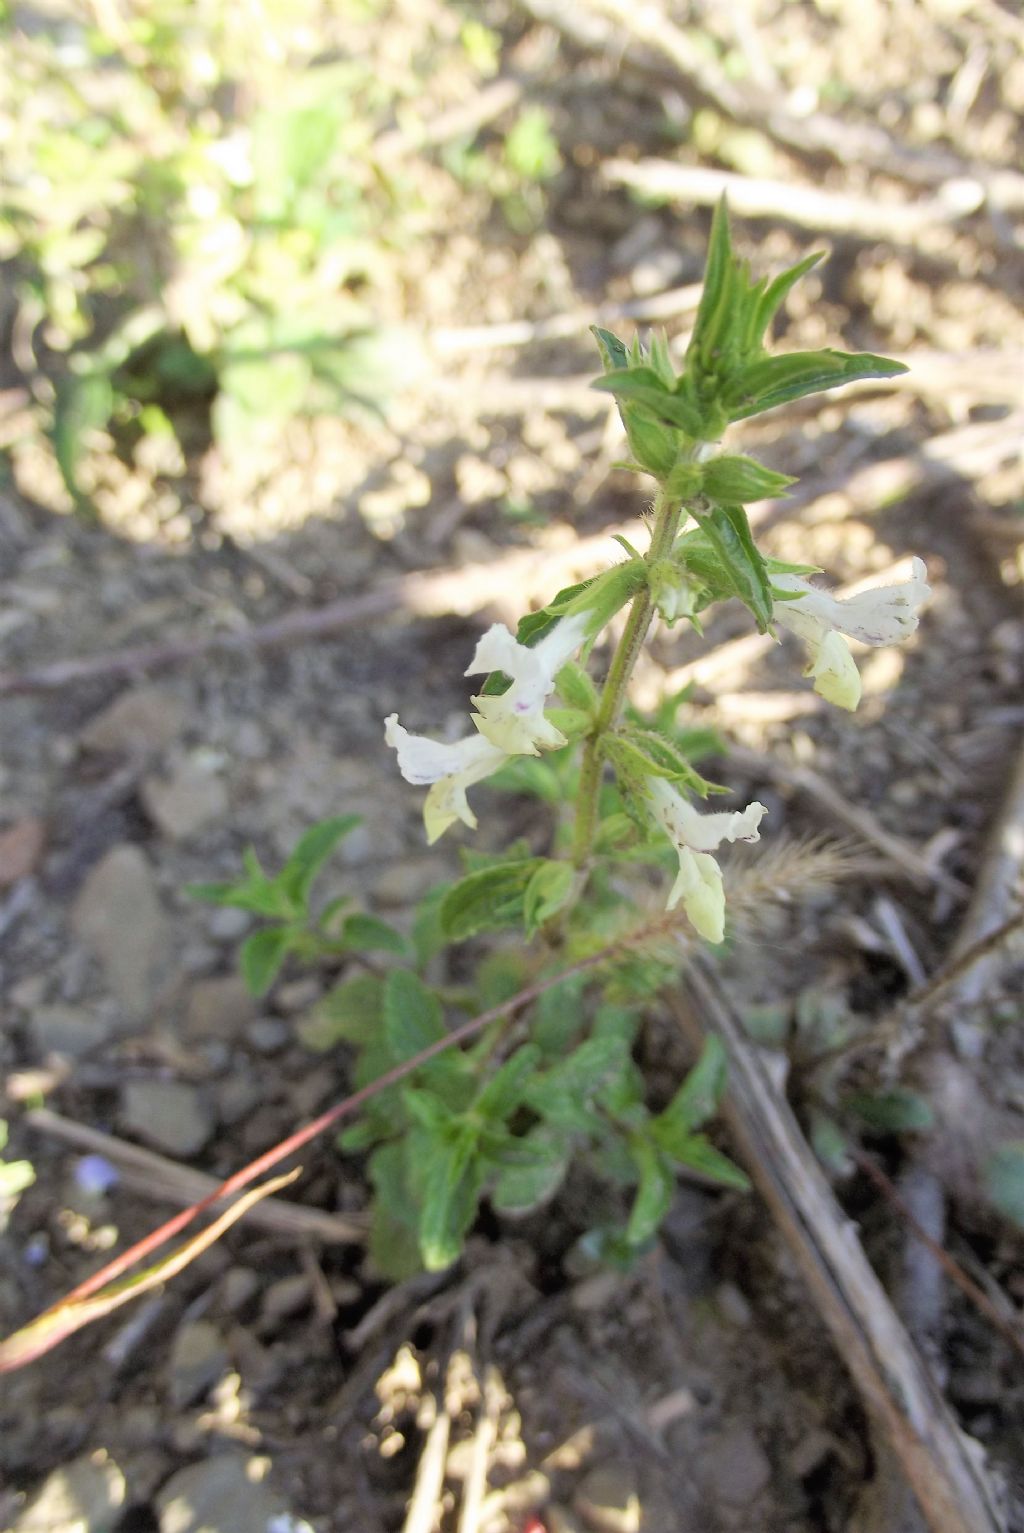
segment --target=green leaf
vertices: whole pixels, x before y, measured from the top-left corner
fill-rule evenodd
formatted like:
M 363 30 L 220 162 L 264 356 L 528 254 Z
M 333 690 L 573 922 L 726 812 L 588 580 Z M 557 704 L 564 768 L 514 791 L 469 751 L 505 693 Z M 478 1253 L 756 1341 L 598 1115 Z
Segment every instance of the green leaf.
M 524 927 L 527 936 L 532 937 L 543 924 L 564 908 L 572 896 L 577 882 L 576 871 L 570 862 L 544 859 L 536 868 L 526 887 L 523 900 Z
M 800 352 L 765 358 L 745 368 L 724 393 L 722 402 L 731 420 L 740 420 L 811 394 L 860 380 L 891 378 L 909 370 L 904 364 L 872 354 L 851 354 L 830 350 Z
M 433 1137 L 443 1137 L 457 1130 L 460 1120 L 459 1115 L 451 1110 L 441 1099 L 431 1092 L 417 1087 L 404 1087 L 401 1093 L 402 1099 L 411 1116 Z
M 904 1088 L 897 1087 L 883 1092 L 854 1094 L 846 1097 L 846 1105 L 874 1132 L 885 1134 L 930 1129 L 934 1122 L 934 1115 L 930 1105 L 923 1096 Z
M 443 929 L 450 942 L 462 941 L 481 933 L 518 925 L 523 921 L 525 893 L 531 878 L 543 859 L 530 858 L 501 864 L 475 872 L 460 880 L 448 890 L 441 904 L 441 920 Z
M 441 1271 L 452 1265 L 461 1255 L 464 1237 L 475 1216 L 483 1180 L 483 1168 L 476 1154 L 476 1138 L 468 1126 L 451 1142 L 438 1144 L 426 1168 L 426 1182 L 418 1229 L 419 1242 L 424 1265 L 428 1271 Z
M 701 416 L 687 399 L 668 389 L 659 375 L 653 368 L 644 365 L 613 371 L 594 381 L 592 386 L 600 391 L 613 394 L 621 403 L 631 447 L 636 453 L 636 448 L 629 423 L 637 417 L 627 407 L 632 404 L 639 405 L 658 421 L 664 421 L 692 437 L 699 437 L 702 424 Z M 670 469 L 678 453 L 678 447 L 668 438 L 664 439 L 671 448 L 671 459 L 660 472 Z
M 557 690 L 567 706 L 591 714 L 598 704 L 598 692 L 592 680 L 585 670 L 574 662 L 570 661 L 559 672 L 556 679 Z
M 652 776 L 682 784 L 704 797 L 716 788 L 694 769 L 673 743 L 655 731 L 628 725 L 616 733 L 607 735 L 603 743 L 603 754 L 626 780 L 636 782 Z
M 742 504 L 779 496 L 796 481 L 791 477 L 771 470 L 749 457 L 738 455 L 722 455 L 712 459 L 703 467 L 702 482 L 703 493 L 711 500 Z
M 417 1231 L 418 1210 L 408 1185 L 406 1147 L 407 1141 L 380 1146 L 368 1157 L 367 1170 L 374 1190 L 369 1245 L 370 1262 L 383 1275 L 398 1282 L 422 1269 Z
M 540 1117 L 551 1123 L 588 1133 L 600 1127 L 601 1120 L 587 1107 L 607 1084 L 630 1063 L 628 1043 L 620 1036 L 594 1037 L 579 1045 L 568 1057 L 530 1082 L 525 1099 Z
M 91 372 L 78 376 L 72 375 L 62 379 L 56 390 L 53 429 L 54 453 L 67 490 L 78 503 L 82 500 L 78 471 L 84 439 L 93 431 L 106 426 L 113 411 L 114 393 L 109 374 L 101 372 Z
M 251 934 L 242 945 L 239 955 L 240 968 L 244 982 L 253 996 L 261 996 L 270 989 L 296 936 L 293 928 L 285 926 L 267 929 Z
M 725 1088 L 727 1073 L 727 1058 L 724 1047 L 718 1038 L 712 1035 L 706 1040 L 698 1060 L 667 1106 L 653 1121 L 653 1132 L 657 1135 L 660 1130 L 690 1134 L 705 1124 L 716 1112 Z
M 346 815 L 325 820 L 313 826 L 300 839 L 276 881 L 296 907 L 304 910 L 308 904 L 309 892 L 318 872 L 340 841 L 362 822 L 359 815 Z
M 772 596 L 770 582 L 764 560 L 755 544 L 746 515 L 741 506 L 718 505 L 703 513 L 695 507 L 694 514 L 702 531 L 706 534 L 731 582 L 734 592 L 753 614 L 761 631 L 766 632 L 772 616 Z
M 690 355 L 704 357 L 723 352 L 736 317 L 734 282 L 736 264 L 732 251 L 727 202 L 724 195 L 716 206 L 713 216 L 703 278 L 702 291 L 687 358 L 689 365 Z
M 599 326 L 595 325 L 590 327 L 600 350 L 603 364 L 606 372 L 626 369 L 629 364 L 628 352 L 623 342 L 611 332 Z
M 810 1116 L 810 1143 L 816 1155 L 829 1172 L 837 1176 L 848 1176 L 853 1169 L 854 1163 L 850 1153 L 849 1137 L 832 1117 L 816 1110 Z
M 998 1211 L 1020 1227 L 1024 1227 L 1024 1140 L 1004 1142 L 986 1160 L 983 1167 L 983 1179 L 987 1196 Z
M 531 1038 L 545 1055 L 562 1055 L 579 1035 L 584 1023 L 583 997 L 586 981 L 583 975 L 574 975 L 555 984 L 537 1000 L 530 1032 Z
M 415 907 L 412 932 L 412 940 L 416 956 L 417 967 L 423 970 L 435 955 L 444 949 L 448 940 L 444 932 L 441 919 L 441 904 L 450 886 L 446 884 L 433 886 Z
M 540 1124 L 516 1143 L 512 1162 L 500 1165 L 490 1198 L 495 1209 L 502 1213 L 524 1213 L 535 1209 L 553 1196 L 563 1181 L 569 1164 L 570 1144 L 566 1136 L 550 1126 Z
M 248 879 L 231 882 L 203 883 L 186 885 L 186 891 L 191 897 L 207 903 L 243 909 L 259 915 L 281 918 L 294 915 L 295 909 L 291 901 L 277 883 L 266 878 L 258 868 L 251 847 L 245 857 L 251 873 Z
M 435 993 L 410 971 L 398 969 L 388 974 L 384 987 L 384 1028 L 388 1049 L 395 1062 L 401 1062 L 414 1056 L 425 1048 L 447 1036 L 441 1004 Z
M 345 919 L 339 938 L 347 947 L 359 951 L 384 951 L 401 956 L 407 952 L 407 942 L 392 926 L 377 917 L 363 913 L 354 913 Z
M 529 795 L 549 804 L 559 804 L 563 796 L 562 785 L 557 772 L 546 762 L 533 757 L 519 756 L 508 758 L 505 764 L 487 780 L 490 789 Z
M 328 993 L 298 1024 L 297 1031 L 299 1037 L 306 1046 L 317 1051 L 327 1050 L 340 1042 L 363 1046 L 382 1027 L 384 982 L 373 974 L 359 974 L 345 980 Z
M 727 1187 L 741 1191 L 749 1191 L 751 1183 L 745 1173 L 717 1149 L 701 1134 L 693 1135 L 670 1152 L 677 1162 Z
M 627 1241 L 634 1246 L 644 1245 L 655 1235 L 671 1204 L 675 1189 L 675 1177 L 671 1168 L 656 1146 L 646 1137 L 635 1136 L 630 1142 L 629 1153 L 640 1175 L 638 1191 L 631 1210 L 626 1232 Z
M 820 251 L 812 253 L 782 273 L 766 285 L 758 284 L 763 290 L 752 310 L 749 322 L 749 335 L 752 347 L 763 345 L 768 328 L 789 292 L 796 282 L 823 259 L 825 252 Z
M 504 1122 L 513 1114 L 523 1101 L 528 1083 L 541 1056 L 539 1047 L 531 1043 L 520 1047 L 506 1060 L 479 1092 L 473 1104 L 474 1112 L 486 1121 Z

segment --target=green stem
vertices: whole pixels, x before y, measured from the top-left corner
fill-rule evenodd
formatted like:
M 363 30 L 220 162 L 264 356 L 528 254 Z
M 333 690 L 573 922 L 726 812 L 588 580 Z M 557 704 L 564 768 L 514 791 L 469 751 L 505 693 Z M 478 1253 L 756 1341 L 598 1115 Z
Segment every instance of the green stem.
M 594 726 L 585 746 L 578 789 L 572 863 L 581 870 L 589 860 L 597 822 L 597 811 L 602 772 L 601 744 L 604 734 L 615 727 L 624 704 L 629 681 L 650 627 L 654 611 L 649 587 L 645 585 L 634 597 L 626 623 L 612 659 L 601 694 Z M 670 555 L 678 527 L 681 507 L 679 500 L 668 498 L 661 489 L 655 501 L 651 543 L 645 561 L 649 565 Z

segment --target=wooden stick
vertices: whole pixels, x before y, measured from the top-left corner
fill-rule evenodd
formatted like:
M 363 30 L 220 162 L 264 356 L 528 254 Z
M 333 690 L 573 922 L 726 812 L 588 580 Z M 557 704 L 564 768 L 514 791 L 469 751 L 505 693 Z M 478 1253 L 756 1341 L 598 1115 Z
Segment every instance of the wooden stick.
M 706 167 L 652 158 L 634 162 L 616 159 L 603 163 L 602 176 L 608 182 L 638 190 L 644 194 L 701 206 L 713 206 L 726 194 L 734 215 L 782 220 L 821 232 L 829 232 L 870 240 L 881 239 L 903 244 L 915 245 L 923 231 L 948 227 L 977 212 L 984 202 L 984 187 L 977 181 L 957 180 L 939 188 L 936 195 L 909 202 L 886 203 L 877 199 L 785 181 L 750 177 Z
M 883 1431 L 919 1503 L 931 1533 L 1007 1533 L 990 1485 L 867 1260 L 852 1224 L 839 1207 L 784 1098 L 711 969 L 703 959 L 690 963 L 685 982 L 687 1001 L 677 1006 L 677 1018 L 695 1045 L 714 1033 L 724 1044 L 729 1057 L 729 1084 L 724 1113 L 743 1159 L 805 1279 L 821 1315 L 870 1412 Z
M 206 1196 L 219 1185 L 217 1178 L 62 1116 L 48 1109 L 40 1108 L 26 1112 L 24 1120 L 29 1127 L 59 1139 L 79 1149 L 104 1156 L 118 1168 L 125 1183 L 156 1198 L 186 1206 Z M 362 1243 L 366 1237 L 365 1221 L 295 1204 L 279 1198 L 252 1206 L 244 1216 L 249 1222 L 277 1234 L 336 1243 Z

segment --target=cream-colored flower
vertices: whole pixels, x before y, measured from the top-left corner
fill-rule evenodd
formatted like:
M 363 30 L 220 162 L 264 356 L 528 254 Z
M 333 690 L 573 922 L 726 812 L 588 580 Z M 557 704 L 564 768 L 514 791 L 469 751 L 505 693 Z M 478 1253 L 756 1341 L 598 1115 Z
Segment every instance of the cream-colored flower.
M 651 777 L 646 782 L 652 812 L 676 847 L 679 859 L 679 872 L 669 896 L 666 908 L 673 909 L 681 900 L 688 917 L 698 932 L 710 942 L 719 943 L 724 939 L 725 897 L 721 870 L 711 853 L 719 848 L 723 841 L 758 841 L 760 820 L 767 811 L 766 806 L 755 801 L 739 812 L 700 813 L 665 779 Z
M 852 711 L 861 699 L 861 682 L 857 667 L 842 634 L 874 647 L 897 642 L 909 637 L 918 627 L 918 611 L 930 593 L 923 560 L 914 558 L 910 581 L 871 589 L 842 600 L 810 584 L 805 577 L 780 573 L 772 576 L 772 584 L 779 593 L 797 593 L 774 603 L 774 620 L 802 638 L 811 652 L 807 674 L 813 677 L 815 690 L 829 701 Z
M 480 734 L 474 734 L 449 744 L 410 734 L 398 721 L 397 713 L 385 720 L 385 738 L 388 745 L 396 749 L 399 768 L 406 781 L 419 786 L 431 785 L 424 804 L 424 820 L 428 843 L 433 844 L 457 819 L 473 829 L 478 821 L 467 802 L 466 789 L 496 772 L 507 761 L 507 753 Z
M 466 675 L 499 671 L 510 677 L 513 684 L 502 694 L 473 696 L 474 721 L 482 736 L 509 755 L 523 754 L 538 755 L 541 749 L 555 749 L 566 744 L 566 737 L 544 716 L 544 705 L 554 689 L 556 675 L 583 644 L 590 615 L 581 613 L 560 619 L 532 648 L 519 643 L 505 625 L 495 624 L 481 637 Z

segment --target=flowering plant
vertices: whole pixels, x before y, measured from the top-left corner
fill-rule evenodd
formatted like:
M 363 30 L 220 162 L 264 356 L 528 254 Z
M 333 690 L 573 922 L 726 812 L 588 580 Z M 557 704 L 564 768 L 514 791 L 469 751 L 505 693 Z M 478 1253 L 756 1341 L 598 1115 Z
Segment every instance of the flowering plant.
M 677 374 L 664 336 L 626 346 L 607 330 L 594 330 L 605 370 L 595 386 L 614 394 L 628 443 L 629 468 L 656 481 L 646 552 L 624 545 L 625 558 L 521 618 L 516 634 L 496 623 L 481 636 L 465 674 L 482 678 L 461 736 L 449 741 L 411 732 L 392 713 L 384 734 L 406 781 L 427 791 L 422 807 L 426 838 L 432 844 L 458 824 L 478 828 L 470 793 L 486 780 L 499 789 L 531 792 L 555 812 L 534 846 L 521 840 L 495 854 L 465 847 L 463 876 L 430 892 L 419 906 L 410 940 L 374 916 L 343 912 L 337 899 L 311 920 L 309 889 L 326 857 L 355 822 L 348 816 L 313 828 L 275 880 L 252 861 L 245 884 L 201 888 L 203 897 L 243 904 L 276 922 L 247 939 L 242 967 L 254 989 L 268 989 L 288 953 L 343 962 L 371 948 L 379 955 L 343 978 L 302 1026 L 307 1044 L 325 1050 L 341 1041 L 357 1050 L 353 1076 L 365 1113 L 339 1140 L 344 1150 L 365 1152 L 375 1194 L 371 1256 L 389 1276 L 455 1261 L 483 1197 L 499 1215 L 524 1215 L 549 1200 L 582 1157 L 600 1188 L 579 1243 L 584 1256 L 628 1262 L 652 1239 L 669 1206 L 679 1165 L 736 1188 L 747 1180 L 703 1133 L 723 1089 L 725 1059 L 713 1041 L 670 1100 L 654 1103 L 634 1056 L 646 1004 L 676 976 L 687 945 L 724 942 L 729 928 L 725 884 L 717 855 L 725 843 L 759 841 L 765 804 L 711 811 L 699 802 L 727 791 L 704 778 L 693 763 L 707 752 L 708 733 L 678 728 L 678 698 L 646 720 L 628 703 L 629 680 L 654 622 L 700 624 L 713 604 L 739 599 L 763 633 L 787 627 L 808 646 L 808 673 L 821 696 L 845 708 L 857 707 L 861 680 L 844 636 L 877 646 L 912 634 L 928 589 L 920 559 L 910 581 L 839 600 L 811 582 L 815 568 L 782 564 L 760 553 L 744 505 L 783 492 L 792 480 L 719 445 L 729 424 L 817 391 L 901 372 L 901 365 L 873 355 L 822 351 L 769 356 L 765 333 L 790 287 L 819 257 L 811 256 L 772 281 L 756 281 L 733 253 L 724 205 L 714 217 L 703 295 L 682 369 Z M 660 913 L 637 924 L 636 913 L 653 892 L 660 885 Z M 613 638 L 599 687 L 589 669 Z M 451 1029 L 446 1019 L 454 1009 L 478 1019 Z

